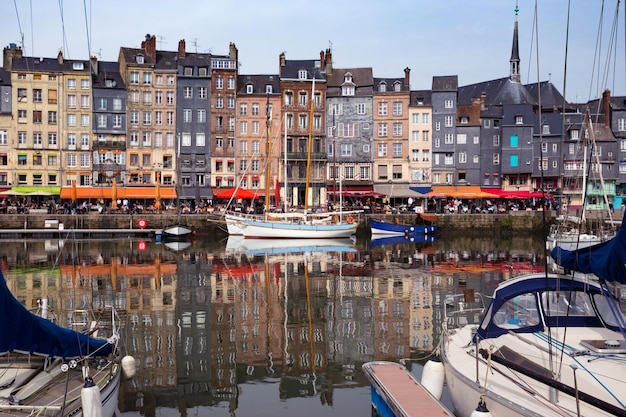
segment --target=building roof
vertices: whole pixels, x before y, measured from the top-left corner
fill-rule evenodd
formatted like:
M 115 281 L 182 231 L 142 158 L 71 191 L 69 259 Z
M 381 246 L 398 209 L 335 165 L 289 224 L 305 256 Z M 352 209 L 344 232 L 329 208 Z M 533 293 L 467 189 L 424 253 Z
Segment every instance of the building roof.
M 410 100 L 409 107 L 424 106 L 432 106 L 432 101 L 431 99 L 432 95 L 432 91 L 428 90 L 415 90 L 410 92 Z
M 280 68 L 280 79 L 291 79 L 295 80 L 299 79 L 298 75 L 298 71 L 303 70 L 307 70 L 307 80 L 312 80 L 314 75 L 317 82 L 318 81 L 326 81 L 326 75 L 320 71 L 320 60 L 285 60 L 285 65 Z
M 125 89 L 126 86 L 122 77 L 119 71 L 119 63 L 114 61 L 97 61 L 98 68 L 98 72 L 92 79 L 94 88 L 106 88 Z M 107 85 L 107 81 L 109 81 L 109 85 Z
M 280 79 L 278 74 L 261 74 L 257 75 L 238 75 L 237 85 L 239 89 L 237 93 L 240 97 L 248 95 L 247 88 L 248 84 L 253 86 L 253 90 L 252 94 L 260 95 L 267 95 L 265 86 L 272 85 L 272 95 L 280 94 Z
M 433 76 L 432 87 L 432 92 L 453 91 L 458 91 L 458 76 L 454 75 L 452 76 Z
M 342 95 L 342 87 L 345 83 L 345 75 L 349 72 L 352 76 L 352 83 L 355 88 L 355 96 L 373 96 L 373 85 L 374 81 L 372 67 L 367 67 L 365 68 L 333 68 L 332 74 L 327 74 L 327 97 L 337 97 Z

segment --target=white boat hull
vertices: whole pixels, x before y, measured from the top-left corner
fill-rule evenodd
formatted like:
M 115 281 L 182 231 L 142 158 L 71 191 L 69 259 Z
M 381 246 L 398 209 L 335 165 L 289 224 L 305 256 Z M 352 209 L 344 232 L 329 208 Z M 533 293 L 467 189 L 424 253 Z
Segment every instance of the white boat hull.
M 242 231 L 245 238 L 286 238 L 311 239 L 348 238 L 356 233 L 358 225 L 355 223 L 350 224 L 346 223 L 328 224 L 322 224 L 277 222 L 245 221 L 242 227 Z
M 164 237 L 169 238 L 185 238 L 192 235 L 192 230 L 185 226 L 179 225 L 175 225 L 164 229 L 162 233 Z

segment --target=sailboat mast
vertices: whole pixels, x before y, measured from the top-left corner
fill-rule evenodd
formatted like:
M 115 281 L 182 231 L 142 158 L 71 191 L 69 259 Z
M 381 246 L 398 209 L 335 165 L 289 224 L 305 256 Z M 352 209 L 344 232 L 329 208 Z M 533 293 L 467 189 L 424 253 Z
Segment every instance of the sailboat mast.
M 313 71 L 312 92 L 311 94 L 310 105 L 309 132 L 307 148 L 307 158 L 306 173 L 305 192 L 304 211 L 305 216 L 308 208 L 309 195 L 310 173 L 312 145 L 313 121 L 314 104 L 315 84 L 315 71 Z
M 283 146 L 284 152 L 284 190 L 285 188 L 284 195 L 284 213 L 287 213 L 287 209 L 288 193 L 289 192 L 288 185 L 288 179 L 287 175 L 288 171 L 287 160 L 287 140 L 288 118 L 285 113 L 284 122 L 284 142 Z
M 269 213 L 270 191 L 270 185 L 271 163 L 270 148 L 271 126 L 271 112 L 269 100 L 269 94 L 267 95 L 266 112 L 266 164 L 265 187 L 265 214 Z

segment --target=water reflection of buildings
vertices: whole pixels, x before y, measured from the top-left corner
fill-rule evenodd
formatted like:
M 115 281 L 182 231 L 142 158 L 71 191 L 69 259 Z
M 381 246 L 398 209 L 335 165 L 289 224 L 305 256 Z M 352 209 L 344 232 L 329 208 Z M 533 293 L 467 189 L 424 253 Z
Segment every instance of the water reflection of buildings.
M 332 404 L 334 389 L 368 385 L 360 370 L 361 363 L 374 360 L 398 360 L 430 352 L 438 343 L 448 295 L 470 290 L 488 294 L 510 270 L 509 265 L 533 261 L 509 256 L 502 262 L 490 260 L 493 264 L 476 272 L 477 252 L 450 258 L 450 251 L 441 251 L 434 246 L 416 245 L 383 246 L 360 252 L 316 252 L 247 256 L 241 253 L 219 253 L 215 255 L 191 249 L 172 254 L 157 251 L 128 255 L 85 246 L 86 253 L 72 258 L 73 263 L 45 269 L 40 267 L 10 275 L 10 288 L 25 305 L 32 307 L 41 296 L 49 297 L 53 306 L 76 307 L 89 303 L 98 306 L 112 303 L 127 316 L 126 350 L 137 359 L 138 371 L 136 379 L 123 382 L 119 408 L 124 412 L 138 411 L 149 416 L 157 407 L 178 408 L 183 416 L 187 409 L 227 402 L 231 411 L 237 410 L 241 394 L 240 386 L 249 382 L 276 383 L 276 398 L 282 400 L 297 397 L 319 397 L 323 404 Z

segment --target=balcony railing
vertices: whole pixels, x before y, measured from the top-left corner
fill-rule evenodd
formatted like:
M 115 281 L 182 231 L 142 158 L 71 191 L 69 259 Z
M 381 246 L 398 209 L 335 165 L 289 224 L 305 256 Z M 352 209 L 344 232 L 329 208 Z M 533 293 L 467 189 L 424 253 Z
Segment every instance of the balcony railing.
M 97 141 L 97 140 L 93 142 L 93 148 L 96 149 L 106 148 L 109 149 L 125 149 L 126 147 L 126 142 L 124 141 Z
M 306 160 L 307 158 L 307 152 L 287 152 L 287 159 L 292 160 Z M 317 160 L 315 161 L 323 160 L 327 160 L 328 158 L 326 153 L 324 152 L 312 152 L 311 155 L 311 160 Z

